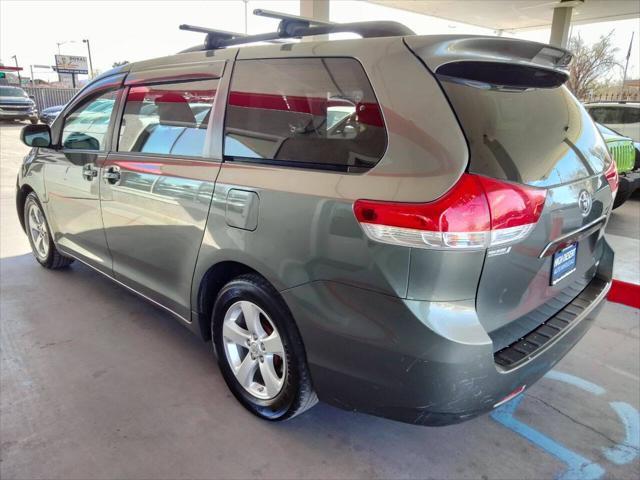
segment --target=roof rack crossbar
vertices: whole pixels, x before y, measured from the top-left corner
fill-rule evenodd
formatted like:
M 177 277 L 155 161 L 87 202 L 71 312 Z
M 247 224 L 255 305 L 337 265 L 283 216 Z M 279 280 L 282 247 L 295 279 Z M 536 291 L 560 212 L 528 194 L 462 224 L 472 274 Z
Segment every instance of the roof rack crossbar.
M 411 35 L 414 33 L 408 29 L 400 31 L 394 29 L 391 35 L 388 23 L 394 24 L 404 28 L 404 26 L 395 22 L 356 22 L 350 23 L 305 27 L 299 26 L 292 29 L 289 35 L 284 36 L 279 32 L 274 32 L 249 36 L 240 38 L 220 39 L 219 48 L 261 41 L 267 41 L 276 39 L 291 38 L 298 38 L 317 35 L 324 35 L 334 33 L 355 33 L 360 35 L 364 38 Z
M 332 25 L 336 22 L 325 21 L 312 18 L 293 15 L 274 11 L 265 9 L 254 9 L 253 14 L 259 16 L 281 20 L 286 20 L 304 23 L 308 25 Z
M 179 26 L 179 30 L 192 31 L 206 34 L 205 41 L 205 49 L 211 49 L 220 48 L 219 43 L 224 40 L 228 40 L 238 38 L 244 38 L 248 36 L 246 34 L 208 28 L 185 24 L 181 24 Z
M 323 21 L 311 18 L 287 14 L 270 10 L 262 9 L 254 9 L 253 15 L 280 20 L 277 32 L 281 38 L 287 38 L 295 36 L 295 32 L 299 29 L 304 28 L 308 28 L 312 26 L 327 26 L 334 25 L 334 22 Z
M 180 30 L 185 30 L 206 33 L 206 39 L 203 47 L 194 47 L 184 51 L 191 51 L 216 49 L 243 44 L 265 41 L 276 41 L 289 38 L 299 38 L 317 35 L 324 35 L 334 33 L 356 33 L 364 38 L 415 35 L 413 31 L 401 23 L 390 21 L 379 21 L 344 23 L 329 22 L 262 9 L 256 9 L 252 12 L 256 15 L 280 20 L 278 31 L 254 35 L 249 35 L 189 25 L 180 25 Z

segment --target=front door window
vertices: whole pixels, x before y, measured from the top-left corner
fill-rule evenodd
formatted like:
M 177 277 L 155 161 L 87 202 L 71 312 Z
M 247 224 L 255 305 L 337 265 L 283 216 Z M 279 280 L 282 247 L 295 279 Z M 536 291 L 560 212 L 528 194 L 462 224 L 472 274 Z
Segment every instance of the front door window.
M 62 144 L 65 149 L 72 150 L 80 150 L 101 151 L 105 150 L 105 145 L 108 128 L 116 98 L 117 91 L 109 91 L 84 103 L 65 118 L 64 126 L 62 136 Z

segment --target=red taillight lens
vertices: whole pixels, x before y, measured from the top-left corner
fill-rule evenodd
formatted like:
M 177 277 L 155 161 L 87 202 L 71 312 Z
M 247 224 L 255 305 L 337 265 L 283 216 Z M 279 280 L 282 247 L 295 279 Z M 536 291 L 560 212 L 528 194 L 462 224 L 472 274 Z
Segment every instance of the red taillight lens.
M 615 161 L 612 160 L 609 164 L 605 171 L 605 175 L 608 182 L 610 186 L 612 192 L 612 196 L 615 200 L 616 195 L 619 185 L 619 179 L 618 175 Z
M 463 174 L 455 186 L 436 201 L 422 204 L 357 200 L 354 205 L 354 213 L 367 235 L 373 240 L 387 243 L 424 248 L 457 249 L 481 249 L 515 242 L 527 236 L 539 218 L 546 196 L 546 190 L 509 183 L 471 174 Z
M 486 177 L 478 176 L 487 196 L 491 215 L 491 237 L 490 246 L 505 245 L 525 238 L 537 222 L 543 210 L 547 191 L 543 189 L 518 184 L 503 182 Z

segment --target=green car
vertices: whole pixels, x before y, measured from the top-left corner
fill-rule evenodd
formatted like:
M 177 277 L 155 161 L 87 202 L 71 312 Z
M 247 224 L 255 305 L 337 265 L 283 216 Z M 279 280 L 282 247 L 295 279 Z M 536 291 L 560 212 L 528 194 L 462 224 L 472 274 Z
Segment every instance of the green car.
M 609 151 L 615 162 L 619 176 L 619 188 L 612 208 L 615 209 L 622 205 L 640 186 L 640 162 L 638 158 L 638 152 L 632 140 L 597 122 L 597 126 L 603 136 Z

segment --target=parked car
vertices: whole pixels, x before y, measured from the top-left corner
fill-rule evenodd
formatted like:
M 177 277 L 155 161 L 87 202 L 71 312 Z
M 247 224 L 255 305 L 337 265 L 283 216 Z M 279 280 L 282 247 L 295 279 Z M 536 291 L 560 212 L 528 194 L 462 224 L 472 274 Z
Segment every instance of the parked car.
M 635 142 L 640 142 L 640 103 L 634 102 L 604 102 L 600 103 L 590 103 L 585 105 L 587 110 L 595 121 L 617 132 L 621 135 L 631 138 Z
M 33 124 L 38 123 L 38 111 L 35 103 L 22 88 L 11 86 L 0 85 L 0 120 L 28 120 Z
M 43 109 L 40 113 L 39 119 L 43 123 L 50 125 L 52 124 L 59 114 L 64 108 L 64 105 L 58 105 Z
M 613 209 L 617 208 L 623 204 L 640 186 L 640 159 L 636 148 L 632 139 L 626 137 L 611 129 L 600 124 L 596 124 L 602 135 L 606 143 L 610 153 L 616 164 L 617 170 L 619 177 L 619 188 L 613 205 Z
M 339 407 L 417 424 L 442 425 L 469 419 L 509 401 L 537 381 L 571 349 L 590 327 L 610 288 L 613 254 L 603 234 L 617 188 L 617 170 L 590 116 L 565 87 L 570 52 L 556 47 L 503 37 L 421 36 L 394 22 L 340 24 L 330 30 L 360 32 L 362 39 L 240 47 L 256 38 L 210 34 L 204 47 L 195 47 L 177 55 L 124 65 L 95 78 L 67 105 L 54 125 L 25 126 L 21 138 L 31 149 L 18 173 L 17 210 L 37 261 L 47 269 L 62 269 L 77 259 L 170 312 L 191 331 L 212 342 L 223 377 L 236 398 L 251 412 L 268 420 L 284 420 L 307 410 L 319 399 Z M 326 34 L 328 27 L 309 26 L 303 34 Z M 284 22 L 274 38 L 289 35 Z M 96 115 L 95 104 L 109 105 Z

